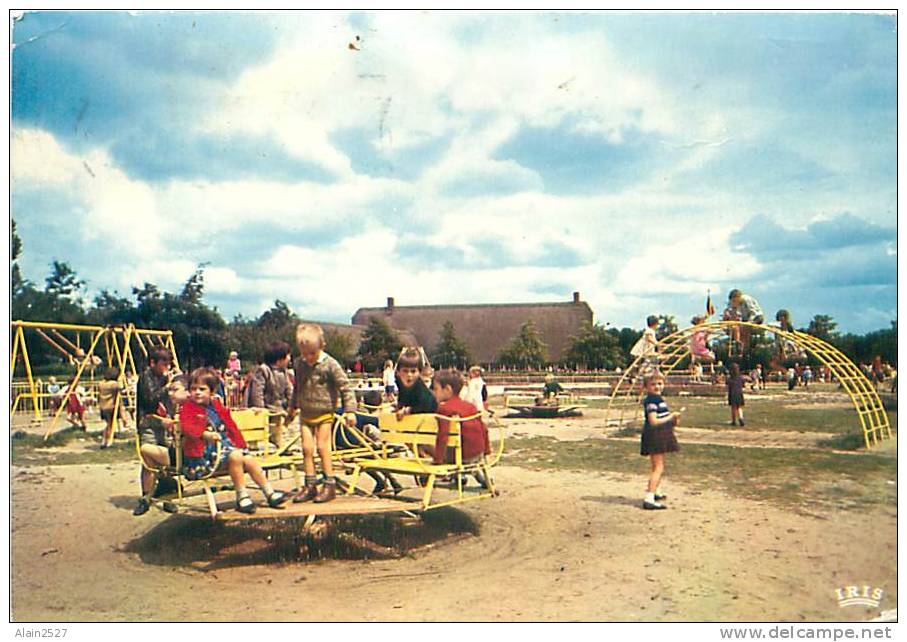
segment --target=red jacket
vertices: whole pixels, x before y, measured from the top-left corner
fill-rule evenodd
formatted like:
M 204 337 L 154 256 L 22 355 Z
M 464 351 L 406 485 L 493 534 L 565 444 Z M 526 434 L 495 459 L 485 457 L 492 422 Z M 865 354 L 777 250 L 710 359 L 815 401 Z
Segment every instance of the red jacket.
M 203 432 L 209 428 L 206 408 L 188 400 L 182 404 L 179 413 L 180 425 L 182 432 L 182 446 L 183 454 L 187 457 L 200 457 L 204 455 L 205 443 L 201 436 Z M 227 435 L 235 447 L 246 449 L 247 445 L 240 431 L 232 418 L 228 409 L 217 399 L 212 399 L 212 403 L 217 413 L 225 425 Z
M 491 455 L 491 450 L 487 428 L 480 416 L 460 424 L 462 455 L 464 459 L 470 459 L 483 453 Z M 469 417 L 479 413 L 473 404 L 458 397 L 454 397 L 438 405 L 437 413 L 443 415 L 450 416 Z M 437 464 L 445 463 L 447 443 L 449 436 L 449 421 L 438 419 L 439 428 L 434 453 L 433 462 Z

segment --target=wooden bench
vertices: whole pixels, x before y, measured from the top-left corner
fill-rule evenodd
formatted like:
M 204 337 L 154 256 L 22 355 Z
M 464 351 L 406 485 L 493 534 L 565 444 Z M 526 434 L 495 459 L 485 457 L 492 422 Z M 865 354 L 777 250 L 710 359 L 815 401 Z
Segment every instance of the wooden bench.
M 503 429 L 501 432 L 496 452 L 490 456 L 483 456 L 474 461 L 467 462 L 463 461 L 461 423 L 481 416 L 477 415 L 461 418 L 427 414 L 408 415 L 398 420 L 394 413 L 381 413 L 379 417 L 379 428 L 381 432 L 381 443 L 372 456 L 352 461 L 353 475 L 350 488 L 355 490 L 361 471 L 375 471 L 411 475 L 420 480 L 423 488 L 421 505 L 423 510 L 479 499 L 495 497 L 495 492 L 489 469 L 499 461 L 504 446 Z M 454 449 L 454 463 L 434 464 L 431 459 L 420 454 L 420 446 L 435 447 L 439 428 L 438 419 L 449 421 L 448 449 Z M 451 476 L 456 482 L 456 499 L 432 503 L 433 492 L 437 478 Z M 465 491 L 463 481 L 463 475 L 475 475 L 483 489 L 475 493 Z

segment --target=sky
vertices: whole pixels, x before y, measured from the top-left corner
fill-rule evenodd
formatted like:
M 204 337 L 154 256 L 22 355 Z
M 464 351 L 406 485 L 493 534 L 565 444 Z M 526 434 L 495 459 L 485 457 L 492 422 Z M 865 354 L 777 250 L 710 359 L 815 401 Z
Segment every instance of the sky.
M 347 322 L 358 307 L 381 307 L 391 295 L 399 305 L 568 301 L 577 290 L 601 323 L 641 328 L 648 314 L 672 314 L 683 325 L 703 309 L 708 291 L 720 312 L 732 287 L 756 296 L 771 319 L 778 308 L 789 308 L 798 327 L 817 314 L 832 314 L 842 331 L 865 332 L 889 326 L 897 308 L 896 21 L 892 15 L 840 13 L 394 12 L 45 12 L 28 12 L 12 26 L 11 212 L 24 246 L 20 264 L 24 277 L 42 285 L 54 259 L 68 262 L 86 282 L 88 299 L 103 287 L 127 295 L 147 281 L 177 292 L 199 264 L 206 263 L 205 300 L 227 318 L 258 316 L 280 298 L 303 318 Z

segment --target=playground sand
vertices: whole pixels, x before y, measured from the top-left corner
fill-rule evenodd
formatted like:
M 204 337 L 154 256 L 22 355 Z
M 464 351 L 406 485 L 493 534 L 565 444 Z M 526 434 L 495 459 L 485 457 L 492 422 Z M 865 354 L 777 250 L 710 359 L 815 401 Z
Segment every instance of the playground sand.
M 292 558 L 298 541 L 285 532 L 263 533 L 155 510 L 139 518 L 131 516 L 137 483 L 135 464 L 107 464 L 13 467 L 11 471 L 11 612 L 13 621 L 199 621 L 224 619 L 278 621 L 562 620 L 653 621 L 679 620 L 740 621 L 867 620 L 896 605 L 896 513 L 847 510 L 806 516 L 765 503 L 729 497 L 717 491 L 695 491 L 670 482 L 670 511 L 647 512 L 638 507 L 646 464 L 641 459 L 639 476 L 534 471 L 502 464 L 495 473 L 502 497 L 432 512 L 432 520 L 444 524 L 398 556 L 386 560 L 387 546 L 364 547 L 372 559 L 348 547 L 322 559 Z M 886 590 L 880 609 L 837 607 L 835 588 L 866 582 Z M 594 435 L 591 419 L 571 426 Z M 405 517 L 398 529 L 419 528 Z M 508 431 L 532 430 L 514 422 Z

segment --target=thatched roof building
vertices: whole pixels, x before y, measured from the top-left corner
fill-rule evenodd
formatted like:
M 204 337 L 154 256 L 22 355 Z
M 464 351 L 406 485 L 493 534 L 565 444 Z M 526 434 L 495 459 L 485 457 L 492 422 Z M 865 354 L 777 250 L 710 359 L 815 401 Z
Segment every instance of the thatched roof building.
M 431 352 L 437 344 L 442 326 L 447 320 L 453 324 L 455 334 L 466 343 L 475 359 L 482 363 L 492 363 L 501 351 L 519 331 L 521 325 L 527 321 L 533 321 L 547 347 L 549 359 L 555 361 L 561 359 L 569 346 L 570 336 L 577 334 L 584 322 L 592 323 L 593 313 L 588 304 L 580 299 L 579 292 L 574 292 L 572 301 L 543 303 L 396 306 L 393 297 L 388 297 L 386 306 L 381 308 L 359 308 L 351 319 L 354 326 L 366 326 L 372 317 L 380 317 L 394 329 L 411 331 L 417 342 Z
M 313 323 L 321 326 L 325 334 L 338 334 L 350 337 L 352 352 L 357 353 L 362 340 L 363 334 L 367 328 L 367 321 L 363 324 L 354 324 L 352 325 L 328 322 L 305 320 L 304 323 Z M 405 329 L 393 328 L 398 339 L 405 345 L 419 345 L 417 340 L 412 331 Z

